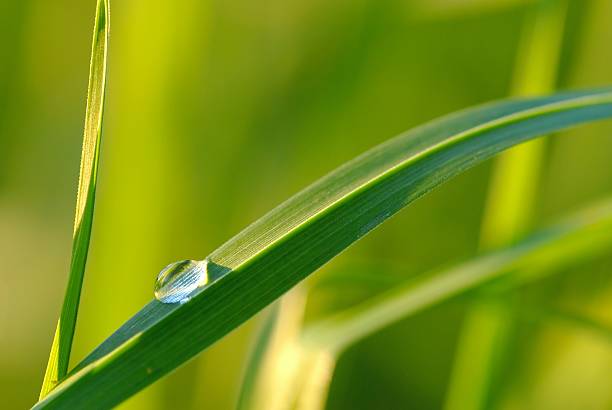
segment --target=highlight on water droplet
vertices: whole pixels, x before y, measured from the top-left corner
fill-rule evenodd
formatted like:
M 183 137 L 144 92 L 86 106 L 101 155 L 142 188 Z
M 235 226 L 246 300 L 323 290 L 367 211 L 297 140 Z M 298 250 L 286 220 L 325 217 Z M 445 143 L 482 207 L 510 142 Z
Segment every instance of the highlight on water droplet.
M 209 281 L 208 272 L 208 260 L 197 261 L 193 260 L 182 260 L 170 264 L 160 271 L 155 284 L 154 291 L 156 299 L 163 303 L 184 303 L 189 300 L 195 290 L 207 285 Z

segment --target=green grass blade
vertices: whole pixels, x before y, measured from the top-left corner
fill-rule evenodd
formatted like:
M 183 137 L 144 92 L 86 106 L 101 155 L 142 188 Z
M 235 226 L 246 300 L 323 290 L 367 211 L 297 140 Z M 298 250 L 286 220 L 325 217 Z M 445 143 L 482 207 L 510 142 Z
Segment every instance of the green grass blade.
M 108 0 L 98 0 L 94 28 L 84 132 L 74 225 L 72 253 L 68 282 L 63 304 L 53 341 L 51 351 L 39 398 L 45 397 L 67 373 L 73 337 L 75 330 L 80 296 L 88 251 L 94 208 L 96 181 L 102 124 L 107 65 L 107 49 L 109 33 L 109 11 Z
M 311 324 L 304 329 L 302 338 L 304 345 L 319 346 L 338 352 L 385 327 L 434 304 L 493 280 L 507 280 L 507 286 L 511 287 L 522 286 L 529 282 L 539 278 L 544 274 L 555 271 L 572 263 L 607 253 L 612 245 L 612 199 L 602 204 L 588 208 L 565 220 L 527 238 L 517 244 L 495 251 L 453 268 L 423 275 L 368 301 Z
M 612 89 L 561 94 L 548 97 L 500 102 L 461 112 L 430 123 L 382 144 L 343 166 L 296 195 L 244 230 L 210 255 L 209 274 L 219 278 L 186 303 L 170 305 L 152 301 L 89 355 L 55 391 L 38 404 L 37 408 L 87 406 L 104 408 L 118 403 L 175 368 L 244 322 L 325 263 L 404 207 L 452 177 L 505 149 L 540 135 L 585 122 L 612 117 Z

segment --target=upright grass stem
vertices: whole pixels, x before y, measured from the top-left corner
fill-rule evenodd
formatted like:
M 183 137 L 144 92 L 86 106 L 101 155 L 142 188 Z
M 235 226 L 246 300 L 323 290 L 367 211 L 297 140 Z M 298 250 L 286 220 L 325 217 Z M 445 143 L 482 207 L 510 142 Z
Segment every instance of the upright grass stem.
M 446 403 L 446 410 L 464 409 L 475 410 L 487 408 L 491 399 L 491 385 L 503 364 L 514 322 L 513 318 L 511 295 L 502 294 L 493 289 L 485 289 L 482 300 L 475 302 L 467 314 L 460 338 Z M 541 138 L 512 149 L 502 154 L 495 162 L 481 230 L 480 247 L 486 251 L 513 243 L 530 229 L 534 208 L 541 164 L 544 157 L 546 140 Z M 527 96 L 549 92 L 554 88 L 561 49 L 567 4 L 566 0 L 541 0 L 525 27 L 517 58 L 513 90 L 515 96 Z
M 92 226 L 100 144 L 106 80 L 107 52 L 109 32 L 109 0 L 98 0 L 97 4 L 92 46 L 84 132 L 73 236 L 72 254 L 67 288 L 53 341 L 50 355 L 40 394 L 41 399 L 47 395 L 67 373 L 75 330 Z

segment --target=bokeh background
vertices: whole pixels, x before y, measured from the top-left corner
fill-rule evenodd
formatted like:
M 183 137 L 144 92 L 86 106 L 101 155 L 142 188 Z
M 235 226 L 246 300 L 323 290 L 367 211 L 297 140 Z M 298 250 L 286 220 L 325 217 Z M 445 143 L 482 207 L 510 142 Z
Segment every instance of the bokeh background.
M 523 27 L 535 1 L 503 0 L 171 0 L 115 0 L 112 5 L 109 81 L 94 228 L 73 355 L 75 363 L 152 298 L 155 275 L 168 262 L 188 258 L 199 259 L 293 193 L 362 151 L 407 129 L 444 114 L 511 94 Z M 29 407 L 36 401 L 67 279 L 95 0 L 0 0 L 0 386 L 3 409 Z M 342 357 L 332 383 L 328 406 L 332 409 L 439 409 L 443 404 L 464 313 L 471 300 L 469 293 L 427 310 L 361 342 Z M 499 409 L 612 409 L 612 345 L 609 339 L 561 323 L 523 321 L 512 341 L 512 357 L 495 388 Z M 458 177 L 409 208 L 316 273 L 315 277 L 353 267 L 402 266 L 390 281 L 468 258 L 477 254 L 479 230 L 491 167 L 490 161 Z M 578 128 L 549 140 L 536 209 L 538 224 L 544 224 L 589 202 L 612 194 L 612 124 L 606 123 Z M 176 371 L 121 405 L 126 409 L 232 409 L 259 315 Z M 612 2 L 608 0 L 569 0 L 556 89 L 571 89 L 612 84 Z M 584 263 L 522 289 L 523 297 L 542 306 L 559 306 L 612 325 L 612 256 Z M 336 301 L 321 297 L 312 315 L 332 305 L 360 300 L 381 289 L 356 287 L 338 293 Z

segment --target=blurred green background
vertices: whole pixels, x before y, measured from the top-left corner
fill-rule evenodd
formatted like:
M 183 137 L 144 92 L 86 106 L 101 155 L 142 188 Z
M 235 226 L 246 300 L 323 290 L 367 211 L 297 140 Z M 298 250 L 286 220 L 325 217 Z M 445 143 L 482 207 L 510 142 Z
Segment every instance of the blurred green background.
M 115 0 L 112 4 L 109 80 L 94 227 L 72 362 L 77 362 L 151 298 L 155 275 L 167 263 L 184 258 L 200 259 L 258 217 L 309 183 L 368 148 L 414 126 L 449 112 L 510 95 L 522 29 L 534 2 L 513 0 L 233 0 Z M 0 9 L 0 362 L 2 408 L 25 408 L 36 402 L 67 279 L 95 0 L 1 0 Z M 332 383 L 328 409 L 437 409 L 443 405 L 462 319 L 472 295 L 466 294 L 409 318 L 358 344 L 342 357 Z M 612 346 L 610 339 L 559 322 L 519 320 L 506 370 L 494 386 L 499 409 L 612 409 Z M 399 277 L 474 257 L 491 167 L 490 161 L 458 177 L 415 204 L 327 265 L 315 277 L 355 266 L 400 266 Z M 612 124 L 582 127 L 551 139 L 544 164 L 536 211 L 539 225 L 612 193 Z M 185 408 L 230 409 L 234 406 L 244 364 L 261 314 L 167 377 L 120 406 L 127 409 Z M 608 0 L 569 1 L 557 88 L 568 89 L 612 84 L 612 2 Z M 612 257 L 586 262 L 520 290 L 518 297 L 523 302 L 585 314 L 612 327 Z M 356 288 L 314 299 L 310 317 L 338 305 L 359 301 L 377 290 Z

